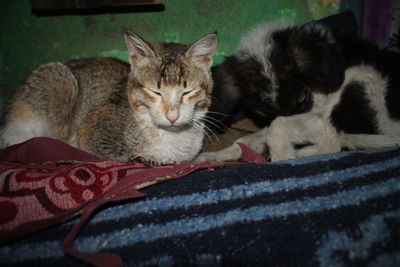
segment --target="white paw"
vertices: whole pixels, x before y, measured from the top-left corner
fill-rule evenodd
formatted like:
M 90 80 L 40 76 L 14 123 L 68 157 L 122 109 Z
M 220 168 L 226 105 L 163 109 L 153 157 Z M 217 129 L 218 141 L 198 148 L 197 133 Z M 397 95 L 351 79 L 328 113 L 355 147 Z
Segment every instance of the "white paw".
M 322 153 L 321 151 L 320 153 L 319 147 L 316 145 L 311 145 L 297 150 L 296 153 L 296 157 L 298 158 L 312 156 L 317 155 Z
M 282 140 L 274 140 L 274 142 L 271 142 L 271 139 L 268 139 L 269 143 L 269 151 L 271 159 L 272 162 L 290 159 L 296 158 L 295 150 L 294 148 L 290 143 L 290 141 Z
M 235 160 L 239 159 L 241 154 L 241 150 L 239 146 L 235 144 L 231 146 L 222 150 L 213 152 L 204 152 L 199 155 L 194 161 L 195 162 L 219 162 Z
M 274 162 L 284 160 L 296 158 L 296 155 L 293 153 L 287 152 L 289 153 L 270 153 L 271 161 L 272 162 Z

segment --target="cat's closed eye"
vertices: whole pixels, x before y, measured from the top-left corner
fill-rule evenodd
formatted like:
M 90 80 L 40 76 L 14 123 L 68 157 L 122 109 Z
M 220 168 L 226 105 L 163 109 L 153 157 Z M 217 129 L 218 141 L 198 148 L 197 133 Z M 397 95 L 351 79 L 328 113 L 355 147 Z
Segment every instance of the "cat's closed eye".
M 144 87 L 143 88 L 144 90 L 154 95 L 160 96 L 162 95 L 160 91 L 152 89 L 151 89 Z
M 151 90 L 151 92 L 157 95 L 161 96 L 161 92 L 157 91 L 155 91 Z
M 183 96 L 187 95 L 194 91 L 195 90 L 189 90 L 184 92 L 183 91 L 182 96 Z

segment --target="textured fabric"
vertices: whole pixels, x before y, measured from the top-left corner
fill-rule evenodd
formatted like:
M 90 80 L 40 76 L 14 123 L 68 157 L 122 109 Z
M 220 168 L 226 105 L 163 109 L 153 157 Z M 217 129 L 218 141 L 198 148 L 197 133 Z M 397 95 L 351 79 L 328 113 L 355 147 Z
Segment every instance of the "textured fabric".
M 54 139 L 42 137 L 33 138 L 25 142 L 8 147 L 0 150 L 0 162 L 11 162 L 23 164 L 40 163 L 48 161 L 75 160 L 88 161 L 97 161 L 102 160 L 97 157 L 85 152 L 64 144 L 64 143 Z
M 120 254 L 126 266 L 275 266 L 400 266 L 400 260 L 400 162 L 400 148 L 373 151 L 341 153 L 274 163 L 244 164 L 221 167 L 211 171 L 191 173 L 181 179 L 171 180 L 140 190 L 148 196 L 138 201 L 125 203 L 103 209 L 86 225 L 75 242 L 75 247 L 81 251 Z M 76 220 L 58 226 L 4 246 L 0 248 L 0 266 L 79 266 L 79 263 L 65 256 L 60 248 L 62 240 Z
M 66 211 L 78 208 L 82 205 L 97 198 L 116 184 L 120 180 L 128 175 L 133 175 L 137 172 L 147 168 L 142 164 L 138 164 L 120 163 L 111 161 L 93 162 L 70 162 L 53 162 L 39 165 L 24 165 L 9 163 L 3 163 L 0 167 L 0 171 L 3 177 L 0 178 L 0 186 L 1 190 L 0 199 L 0 209 L 7 212 L 2 213 L 0 224 L 0 232 L 29 227 L 29 225 L 23 225 L 34 221 L 45 220 L 52 217 L 64 214 Z
M 73 249 L 73 241 L 82 227 L 97 208 L 107 203 L 135 198 L 144 195 L 136 190 L 164 181 L 181 177 L 198 169 L 218 166 L 223 164 L 211 164 L 207 163 L 197 164 L 183 163 L 169 166 L 155 167 L 139 162 L 132 162 L 124 163 L 103 159 L 99 159 L 57 140 L 46 138 L 35 138 L 24 143 L 13 146 L 0 151 L 0 242 L 11 240 L 45 228 L 82 214 L 80 221 L 74 227 L 63 243 L 62 249 L 66 254 L 93 264 L 105 266 L 114 265 L 123 265 L 118 255 L 109 254 L 93 254 L 83 253 Z M 243 150 L 247 160 L 263 158 L 248 150 Z M 92 162 L 81 160 L 94 160 Z M 39 164 L 38 160 L 44 161 Z

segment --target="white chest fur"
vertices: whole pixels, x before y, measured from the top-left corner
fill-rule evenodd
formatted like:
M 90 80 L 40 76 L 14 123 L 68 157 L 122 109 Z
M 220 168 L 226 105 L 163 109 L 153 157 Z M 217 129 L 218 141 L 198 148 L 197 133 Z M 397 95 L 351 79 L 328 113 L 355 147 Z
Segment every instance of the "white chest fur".
M 163 162 L 172 162 L 189 161 L 193 159 L 200 152 L 202 145 L 204 136 L 203 132 L 193 127 L 180 131 L 170 131 L 158 128 L 159 137 L 156 142 L 154 142 L 149 150 L 151 154 L 151 158 L 156 161 Z

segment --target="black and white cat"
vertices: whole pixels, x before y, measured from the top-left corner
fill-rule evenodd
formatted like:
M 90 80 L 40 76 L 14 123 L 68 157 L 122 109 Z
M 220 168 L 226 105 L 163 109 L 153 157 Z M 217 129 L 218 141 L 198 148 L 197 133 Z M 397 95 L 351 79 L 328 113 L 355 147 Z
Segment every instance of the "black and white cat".
M 264 129 L 239 139 L 231 146 L 221 151 L 201 153 L 196 161 L 220 161 L 237 159 L 241 152 L 237 142 L 245 143 L 260 154 L 268 149 L 273 161 L 312 155 L 337 152 L 343 149 L 365 149 L 392 146 L 400 144 L 400 55 L 387 50 L 379 49 L 375 44 L 359 38 L 354 34 L 331 30 L 319 24 L 296 26 L 281 22 L 273 22 L 259 25 L 242 38 L 235 54 L 229 57 L 214 69 L 215 91 L 218 95 L 213 110 L 227 114 L 235 108 L 242 111 Z M 296 150 L 298 144 L 309 144 Z

